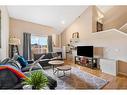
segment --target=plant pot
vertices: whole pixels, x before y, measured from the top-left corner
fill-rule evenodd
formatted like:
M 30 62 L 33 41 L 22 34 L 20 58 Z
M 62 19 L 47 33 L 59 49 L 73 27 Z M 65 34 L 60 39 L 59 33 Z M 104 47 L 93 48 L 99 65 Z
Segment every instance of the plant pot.
M 32 90 L 37 90 L 34 85 L 33 87 L 32 85 Z
M 31 85 L 24 85 L 23 88 L 23 90 L 32 90 L 33 88 L 33 86 Z

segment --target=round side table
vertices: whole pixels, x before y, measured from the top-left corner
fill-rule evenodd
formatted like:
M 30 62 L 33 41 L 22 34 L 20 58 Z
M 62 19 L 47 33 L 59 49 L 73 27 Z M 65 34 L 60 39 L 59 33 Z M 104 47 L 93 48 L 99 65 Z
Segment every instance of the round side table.
M 62 71 L 63 73 L 63 75 L 58 77 L 62 77 L 67 75 L 66 74 L 65 72 L 70 71 L 70 76 L 71 74 L 71 66 L 67 65 L 63 65 L 65 66 L 61 66 L 57 67 L 57 75 L 59 75 L 59 71 Z
M 64 61 L 56 60 L 52 61 L 47 62 L 52 65 L 53 69 L 53 73 L 54 75 L 57 71 L 57 68 L 55 71 L 55 68 L 59 66 L 64 64 Z

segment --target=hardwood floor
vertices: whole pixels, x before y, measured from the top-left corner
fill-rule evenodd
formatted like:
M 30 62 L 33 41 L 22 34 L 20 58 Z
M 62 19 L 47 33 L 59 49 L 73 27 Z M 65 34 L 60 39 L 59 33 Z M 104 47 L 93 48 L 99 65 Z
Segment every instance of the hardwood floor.
M 103 79 L 105 79 L 109 81 L 109 83 L 104 86 L 105 87 L 101 89 L 127 89 L 127 76 L 122 75 L 114 76 L 101 72 L 101 70 L 96 70 L 85 67 L 75 64 L 73 63 L 75 62 L 65 60 L 65 64 L 67 64 L 75 67 L 80 68 L 80 70 L 84 71 L 99 77 Z M 82 84 L 80 80 L 78 80 L 80 81 L 76 80 L 76 86 L 78 87 L 82 87 L 83 86 L 83 82 Z M 73 77 L 75 77 L 74 75 Z

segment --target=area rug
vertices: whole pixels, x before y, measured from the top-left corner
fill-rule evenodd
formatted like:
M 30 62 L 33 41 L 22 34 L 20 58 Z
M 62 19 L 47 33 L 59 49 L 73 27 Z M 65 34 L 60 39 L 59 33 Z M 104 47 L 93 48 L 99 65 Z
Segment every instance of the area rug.
M 103 79 L 100 78 L 86 72 L 82 71 L 78 68 L 72 67 L 71 71 L 71 75 L 68 73 L 70 73 L 69 71 L 67 72 L 66 73 L 67 76 L 62 77 L 58 77 L 60 76 L 64 73 L 62 72 L 61 72 L 58 74 L 53 74 L 53 73 L 52 69 L 47 69 L 45 70 L 46 74 L 50 76 L 54 79 L 57 80 L 57 85 L 56 89 L 60 90 L 64 89 L 63 90 L 69 89 L 67 90 L 84 89 L 100 89 L 105 86 L 108 82 L 107 80 Z

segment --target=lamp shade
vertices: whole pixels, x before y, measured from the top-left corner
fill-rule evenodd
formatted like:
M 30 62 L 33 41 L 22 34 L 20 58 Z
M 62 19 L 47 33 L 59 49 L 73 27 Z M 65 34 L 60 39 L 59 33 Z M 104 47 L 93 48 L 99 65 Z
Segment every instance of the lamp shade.
M 20 39 L 13 37 L 15 38 L 10 38 L 9 40 L 9 44 L 12 45 L 20 45 Z

